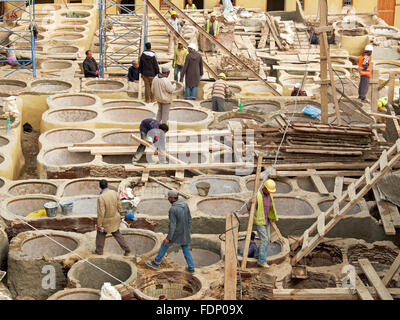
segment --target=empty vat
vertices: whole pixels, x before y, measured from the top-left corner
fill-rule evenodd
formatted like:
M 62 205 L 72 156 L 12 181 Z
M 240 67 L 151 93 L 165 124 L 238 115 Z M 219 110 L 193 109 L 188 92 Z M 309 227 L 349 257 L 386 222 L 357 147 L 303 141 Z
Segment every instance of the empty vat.
M 48 142 L 54 144 L 78 143 L 82 143 L 91 140 L 96 134 L 92 131 L 83 129 L 54 129 L 56 130 L 49 131 L 45 133 L 45 137 Z
M 170 110 L 169 117 L 169 121 L 181 122 L 185 123 L 198 122 L 203 121 L 207 119 L 208 115 L 206 112 L 200 110 L 196 110 L 188 108 L 173 108 Z
M 100 190 L 99 183 L 100 179 L 83 179 L 81 180 L 75 180 L 70 182 L 65 185 L 63 194 L 61 195 L 64 197 L 69 197 L 87 195 L 100 195 Z M 118 188 L 119 182 L 108 181 L 109 188 L 113 190 L 117 190 Z
M 100 290 L 98 290 L 87 288 L 75 288 L 73 289 L 65 289 L 57 292 L 48 298 L 47 300 L 96 300 L 100 300 L 101 295 Z
M 119 90 L 124 88 L 124 83 L 114 80 L 107 80 L 101 79 L 103 80 L 95 80 L 87 81 L 87 82 L 83 84 L 83 86 L 86 90 L 97 91 L 112 91 Z
M 49 61 L 45 61 L 40 64 L 40 69 L 67 69 L 72 67 L 72 62 L 67 61 L 55 60 L 51 60 Z
M 83 34 L 70 32 L 60 32 L 58 33 L 54 33 L 50 36 L 51 40 L 64 42 L 65 41 L 78 41 L 84 38 L 85 37 Z
M 146 104 L 140 101 L 130 100 L 113 100 L 111 101 L 103 102 L 103 107 L 107 108 L 110 107 L 142 107 L 146 106 Z
M 77 240 L 70 237 L 59 235 L 51 235 L 46 236 L 40 236 L 28 239 L 22 243 L 21 251 L 27 256 L 33 258 L 40 258 L 46 256 L 50 258 L 55 257 L 62 256 L 69 253 L 77 248 L 79 244 Z
M 139 144 L 131 137 L 133 133 L 134 132 L 112 132 L 114 133 L 109 133 L 104 135 L 103 137 L 103 141 L 110 144 L 132 144 L 132 146 L 136 146 Z M 134 135 L 140 137 L 140 135 L 137 131 Z
M 315 212 L 313 208 L 308 201 L 299 198 L 291 197 L 287 197 L 275 196 L 274 201 L 275 207 L 278 215 L 287 216 L 301 216 L 311 215 Z
M 325 212 L 332 206 L 334 201 L 332 200 L 329 200 L 321 202 L 318 205 L 321 211 Z M 347 215 L 351 215 L 356 214 L 361 212 L 361 209 L 359 205 L 357 204 L 355 204 L 350 210 L 347 214 Z M 349 202 L 350 201 L 345 201 L 340 205 L 340 209 L 344 208 Z
M 21 183 L 16 184 L 9 188 L 8 193 L 9 193 L 15 196 L 30 194 L 37 194 L 56 195 L 57 191 L 57 186 L 51 183 L 45 182 L 38 182 L 40 181 L 32 182 L 27 182 L 29 181 Z
M 154 251 L 158 251 L 159 247 L 159 242 L 155 233 L 147 230 L 121 230 L 122 235 L 129 247 L 132 255 L 142 255 L 146 254 L 150 255 L 150 252 Z M 124 252 L 115 239 L 110 233 L 106 238 L 104 252 L 107 253 L 122 255 Z
M 96 96 L 87 94 L 70 93 L 72 94 L 60 94 L 52 96 L 48 98 L 48 103 L 49 107 L 95 107 L 97 103 L 100 103 L 100 100 Z
M 57 166 L 61 166 L 81 164 L 88 163 L 94 160 L 95 156 L 90 154 L 89 152 L 77 153 L 69 152 L 67 147 L 63 148 L 56 148 L 45 152 L 44 157 L 44 162 L 49 165 Z
M 183 100 L 174 100 L 172 103 L 172 107 L 176 107 L 179 108 L 183 107 L 188 108 L 193 108 L 194 106 L 193 104 L 187 101 Z
M 55 46 L 48 48 L 47 51 L 48 54 L 74 54 L 79 52 L 79 48 L 75 46 Z
M 67 82 L 58 80 L 37 80 L 32 82 L 30 86 L 33 92 L 44 92 L 55 93 L 68 90 L 72 88 L 71 84 Z
M 210 189 L 208 194 L 210 195 L 227 194 L 236 193 L 240 193 L 241 191 L 240 187 L 239 182 L 233 179 L 228 179 L 221 177 L 217 177 L 213 178 L 203 178 L 197 179 L 190 184 L 190 191 L 195 194 L 199 193 L 197 191 L 196 184 L 202 182 L 206 182 L 210 184 Z
M 87 28 L 80 26 L 75 25 L 71 26 L 63 26 L 55 28 L 54 31 L 58 33 L 61 33 L 68 32 L 66 33 L 81 32 L 79 33 L 87 31 L 89 29 L 85 29 Z
M 47 197 L 31 196 L 33 197 L 28 197 L 11 200 L 7 203 L 6 207 L 8 211 L 19 216 L 25 216 L 32 212 L 44 209 L 44 203 L 49 202 L 56 202 L 54 199 Z
M 260 100 L 262 101 L 252 101 L 244 102 L 243 110 L 250 111 L 264 114 L 280 110 L 281 106 L 279 102 L 268 101 L 264 101 Z
M 152 118 L 155 116 L 152 111 L 140 108 L 112 108 L 104 110 L 103 114 L 105 119 L 109 121 L 120 122 L 124 122 L 139 123 L 143 120 L 148 118 Z
M 85 19 L 62 19 L 61 22 L 62 25 L 69 25 L 73 26 L 78 25 L 85 25 L 89 24 L 89 21 Z
M 142 199 L 137 208 L 136 213 L 139 214 L 154 216 L 168 216 L 169 210 L 171 206 L 170 202 L 166 199 L 157 198 L 153 199 Z
M 83 197 L 72 199 L 68 199 L 73 202 L 73 213 L 81 215 L 92 215 L 96 216 L 97 214 L 97 201 L 99 196 L 93 196 L 89 197 Z
M 27 86 L 27 85 L 25 82 L 16 80 L 6 80 L 2 79 L 4 80 L 0 80 L 0 92 L 15 94 L 19 93 L 24 90 Z
M 235 211 L 240 209 L 244 205 L 244 201 L 236 199 L 228 198 L 214 198 L 210 199 L 202 200 L 197 203 L 197 207 L 203 214 L 220 217 L 225 217 L 227 213 Z M 244 212 L 247 210 L 246 206 L 239 212 Z
M 57 122 L 82 122 L 89 121 L 97 117 L 97 112 L 92 110 L 80 109 L 59 109 L 61 110 L 57 110 L 49 112 L 48 115 L 47 119 L 48 121 Z
M 2 147 L 8 145 L 9 143 L 10 142 L 8 138 L 1 136 L 0 137 L 0 147 Z

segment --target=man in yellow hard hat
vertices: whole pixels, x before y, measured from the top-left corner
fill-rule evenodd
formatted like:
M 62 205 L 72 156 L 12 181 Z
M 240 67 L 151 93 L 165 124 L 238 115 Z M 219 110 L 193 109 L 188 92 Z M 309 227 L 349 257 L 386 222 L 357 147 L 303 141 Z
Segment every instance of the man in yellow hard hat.
M 208 33 L 216 39 L 218 39 L 219 35 L 219 23 L 216 18 L 216 13 L 214 12 L 213 11 L 210 15 L 210 20 L 209 18 L 206 22 L 205 28 L 207 33 Z M 210 42 L 213 56 L 214 55 L 216 54 L 216 45 Z
M 386 113 L 387 111 L 387 109 L 385 108 L 388 103 L 388 97 L 383 97 L 379 99 L 377 104 L 378 110 L 383 112 Z
M 267 255 L 268 245 L 270 242 L 270 220 L 278 220 L 272 194 L 276 192 L 276 183 L 271 179 L 267 179 L 264 183 L 262 191 L 258 192 L 256 198 L 251 199 L 251 203 L 256 202 L 256 210 L 254 218 L 254 222 L 258 236 L 261 239 L 261 243 L 258 249 L 258 260 L 257 264 L 261 267 L 270 267 L 267 263 Z
M 181 30 L 181 22 L 177 15 L 176 11 L 171 10 L 170 13 L 171 17 L 168 20 L 169 23 L 179 34 Z M 168 28 L 167 27 L 167 32 L 169 36 L 169 53 L 172 54 L 175 47 L 176 47 L 175 38 L 176 40 L 174 33 Z
M 223 72 L 218 75 L 218 80 L 214 83 L 212 91 L 212 110 L 216 112 L 224 112 L 225 110 L 225 99 L 226 97 L 231 95 L 231 92 L 228 85 L 226 81 L 226 76 Z

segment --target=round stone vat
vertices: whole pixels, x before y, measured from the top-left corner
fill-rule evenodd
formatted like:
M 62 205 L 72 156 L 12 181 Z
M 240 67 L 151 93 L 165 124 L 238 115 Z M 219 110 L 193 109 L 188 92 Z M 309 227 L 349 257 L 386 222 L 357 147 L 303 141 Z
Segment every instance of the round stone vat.
M 122 89 L 125 86 L 122 82 L 114 80 L 100 79 L 102 80 L 92 80 L 85 83 L 84 86 L 87 90 L 100 91 L 113 91 Z
M 45 132 L 45 137 L 48 142 L 56 144 L 63 143 L 61 144 L 70 143 L 82 143 L 90 140 L 94 138 L 95 134 L 94 132 L 89 130 L 83 129 L 57 129 L 49 131 Z
M 134 293 L 137 299 L 142 300 L 159 300 L 159 296 L 165 296 L 167 300 L 186 299 L 195 300 L 200 299 L 203 294 L 201 294 L 202 284 L 199 277 L 186 272 L 172 271 L 162 271 L 147 277 L 140 276 L 137 281 L 136 286 L 140 292 L 136 292 Z
M 47 92 L 54 93 L 68 90 L 72 88 L 72 85 L 69 83 L 64 81 L 54 80 L 36 80 L 38 81 L 34 81 L 31 83 L 31 87 L 34 92 Z
M 100 193 L 99 183 L 100 179 L 83 179 L 81 180 L 74 180 L 68 183 L 64 186 L 64 190 L 62 196 L 65 197 L 70 197 L 86 195 L 99 195 Z M 108 181 L 108 185 L 111 190 L 118 190 L 119 181 L 115 182 L 113 181 Z
M 75 283 L 80 283 L 81 286 L 85 288 L 100 289 L 105 282 L 109 282 L 118 288 L 122 286 L 120 281 L 121 281 L 129 285 L 137 278 L 137 268 L 132 262 L 114 256 L 112 257 L 104 257 L 88 258 L 87 261 L 79 261 L 72 266 L 67 275 L 68 281 L 70 284 Z M 102 269 L 103 271 L 99 270 L 98 268 Z M 103 272 L 105 271 L 109 274 Z
M 200 110 L 196 110 L 188 108 L 172 108 L 170 111 L 169 116 L 169 120 L 171 121 L 187 123 L 203 121 L 203 120 L 207 119 L 208 115 L 206 112 Z
M 79 32 L 81 33 L 86 31 L 87 29 L 85 27 L 79 26 L 62 26 L 54 29 L 54 32 L 61 33 L 67 32 L 68 33 L 75 32 Z
M 69 152 L 67 147 L 63 148 L 57 148 L 47 151 L 44 155 L 44 160 L 46 164 L 50 165 L 59 166 L 72 165 L 88 163 L 94 160 L 95 156 L 90 154 L 89 152 L 77 153 Z
M 299 279 L 291 278 L 291 274 L 283 279 L 283 288 L 288 289 L 315 289 L 336 288 L 336 278 L 333 274 L 312 272 L 308 271 L 307 273 L 308 277 L 307 279 Z
M 349 247 L 347 251 L 347 256 L 349 263 L 359 268 L 358 260 L 361 259 L 369 259 L 376 272 L 379 272 L 390 268 L 399 253 L 398 250 L 394 250 L 394 249 L 384 245 L 370 245 L 356 244 Z
M 16 80 L 6 80 L 2 79 L 4 80 L 0 80 L 0 92 L 11 93 L 17 93 L 23 90 L 27 87 L 27 84 L 25 82 Z
M 272 92 L 272 90 L 268 87 L 266 85 L 260 84 L 248 84 L 250 85 L 245 85 L 245 89 L 247 92 L 260 93 Z M 272 85 L 274 85 L 273 83 Z
M 58 235 L 49 235 L 47 236 L 39 236 L 25 240 L 22 245 L 21 250 L 25 255 L 31 258 L 40 258 L 44 256 L 51 258 L 65 255 L 78 248 L 79 242 L 75 239 L 70 237 Z
M 258 126 L 262 124 L 265 120 L 264 118 L 257 116 L 253 114 L 242 112 L 228 112 L 218 117 L 217 123 L 221 126 L 228 126 L 229 121 L 230 122 L 237 122 L 241 123 L 242 120 L 246 120 L 251 123 Z
M 50 121 L 61 122 L 82 122 L 89 121 L 95 119 L 98 115 L 96 111 L 84 109 L 59 109 L 61 110 L 57 110 L 49 112 L 48 115 L 47 119 Z
M 171 205 L 167 199 L 156 198 L 152 199 L 142 199 L 137 208 L 136 213 L 141 214 L 153 216 L 168 216 L 169 209 Z
M 94 6 L 90 4 L 81 4 L 77 3 L 71 4 L 70 2 L 69 7 L 70 9 L 77 10 L 90 10 L 94 9 Z
M 47 27 L 54 24 L 54 20 L 49 18 L 38 18 L 40 19 L 35 19 L 35 24 L 37 24 L 39 26 Z
M 82 34 L 70 32 L 60 32 L 58 33 L 54 33 L 50 36 L 51 40 L 60 41 L 75 41 L 80 40 L 84 38 L 84 35 Z
M 150 256 L 155 253 L 159 251 L 160 242 L 155 233 L 147 230 L 131 229 L 126 230 L 121 230 L 122 235 L 129 247 L 131 251 L 131 255 L 137 255 L 135 256 L 146 255 Z M 107 253 L 122 255 L 124 252 L 115 239 L 110 233 L 106 238 L 104 252 Z
M 56 195 L 57 191 L 57 186 L 51 183 L 45 182 L 30 182 L 26 181 L 26 182 L 16 184 L 9 188 L 8 193 L 13 194 L 11 195 L 17 196 L 31 194 L 37 194 Z
M 32 212 L 44 209 L 44 204 L 47 202 L 57 202 L 52 198 L 48 197 L 34 196 L 27 197 L 15 199 L 9 201 L 6 206 L 7 210 L 16 215 L 21 216 L 26 216 Z
M 72 211 L 74 214 L 96 216 L 97 214 L 97 204 L 98 196 L 93 196 L 89 197 L 82 197 L 71 199 L 70 199 L 73 203 L 73 207 Z
M 330 266 L 343 263 L 343 255 L 341 249 L 337 246 L 325 243 L 321 243 L 308 255 L 304 259 L 306 265 L 312 267 L 319 267 Z
M 66 61 L 55 60 L 51 60 L 49 61 L 43 61 L 40 65 L 40 69 L 67 69 L 72 67 L 72 62 Z
M 78 25 L 86 25 L 90 22 L 88 20 L 84 19 L 62 19 L 61 22 L 62 25 L 69 25 L 73 26 Z
M 203 214 L 208 215 L 220 217 L 225 217 L 226 213 L 234 211 L 240 209 L 244 203 L 244 201 L 236 199 L 228 198 L 210 198 L 208 199 L 202 200 L 197 203 L 197 207 Z M 241 212 L 247 211 L 246 206 Z
M 113 101 L 108 101 L 103 103 L 103 107 L 107 108 L 110 107 L 141 107 L 146 106 L 146 104 L 140 101 L 130 100 L 111 100 Z
M 79 48 L 75 46 L 52 46 L 54 47 L 50 47 L 47 51 L 48 54 L 72 54 L 77 53 L 79 52 Z
M 172 107 L 182 108 L 180 107 L 189 108 L 193 108 L 194 106 L 193 104 L 187 101 L 183 100 L 174 100 L 172 103 Z
M 285 111 L 288 112 L 302 112 L 303 109 L 308 105 L 314 106 L 315 107 L 319 109 L 321 109 L 321 105 L 318 103 L 314 101 L 309 100 L 303 101 L 305 100 L 301 100 L 296 103 L 294 102 L 289 102 L 285 104 Z M 307 117 L 311 119 L 313 118 L 309 117 Z
M 221 260 L 221 243 L 218 241 L 214 241 L 197 236 L 191 236 L 191 253 L 195 264 L 195 268 L 199 268 L 209 266 L 215 264 Z M 187 264 L 180 246 L 176 245 L 172 245 L 169 250 L 167 256 L 168 258 L 181 266 L 186 267 Z
M 105 134 L 103 137 L 103 141 L 107 143 L 113 144 L 117 143 L 118 144 L 132 144 L 132 146 L 136 146 L 139 144 L 131 137 L 133 133 L 134 132 L 113 132 L 111 133 Z M 135 135 L 136 136 L 140 137 L 140 134 L 136 132 Z
M 61 94 L 49 97 L 48 100 L 48 105 L 51 107 L 94 107 L 98 100 L 95 95 L 84 94 L 80 94 L 72 93 L 70 94 Z
M 233 110 L 238 108 L 238 100 L 234 99 L 225 99 L 225 111 L 233 111 Z M 200 106 L 207 109 L 212 110 L 212 100 L 210 99 L 208 100 L 207 100 L 200 102 Z
M 302 216 L 311 215 L 315 212 L 313 208 L 308 201 L 298 198 L 292 197 L 288 197 L 274 196 L 274 203 L 277 211 L 279 215 L 286 216 Z
M 0 178 L 0 188 L 2 188 L 4 186 L 5 182 L 4 180 Z
M 1 136 L 0 137 L 0 147 L 5 146 L 9 144 L 9 139 L 5 137 Z
M 70 11 L 62 13 L 61 14 L 62 18 L 63 17 L 76 19 L 85 18 L 89 16 L 90 16 L 90 12 L 80 11 Z
M 226 194 L 239 193 L 241 192 L 240 185 L 238 181 L 234 179 L 230 179 L 222 177 L 209 177 L 211 178 L 205 177 L 207 178 L 203 178 L 197 179 L 190 184 L 190 192 L 197 194 L 198 192 L 196 186 L 196 184 L 202 182 L 206 182 L 210 184 L 210 189 L 208 194 L 211 195 Z
M 35 13 L 39 12 L 43 13 L 47 13 L 51 14 L 55 11 L 61 9 L 61 5 L 53 4 L 35 4 Z
M 133 193 L 141 198 L 143 198 L 151 194 L 152 196 L 166 199 L 169 189 L 155 182 L 148 181 L 145 185 L 137 184 L 132 184 L 131 186 L 133 189 Z M 178 190 L 180 186 L 178 182 L 172 182 L 168 180 L 168 182 L 166 181 L 170 186 Z M 163 182 L 163 178 L 158 178 L 162 180 Z
M 275 102 L 266 100 L 267 101 L 252 101 L 244 102 L 244 104 L 243 109 L 247 111 L 255 112 L 264 114 L 277 111 L 281 109 L 281 106 L 279 102 Z
M 274 179 L 276 186 L 276 193 L 284 193 L 282 194 L 290 193 L 292 190 L 292 188 L 290 184 L 285 182 Z M 254 191 L 254 185 L 255 177 L 250 179 L 246 182 L 246 186 L 249 191 Z M 264 179 L 260 179 L 260 183 L 262 183 Z
M 318 207 L 319 207 L 321 211 L 325 212 L 333 205 L 334 201 L 332 200 L 329 200 L 325 201 L 318 203 Z M 355 204 L 347 214 L 348 215 L 353 215 L 361 212 L 361 208 L 360 208 L 359 204 Z M 340 209 L 344 208 L 349 202 L 350 201 L 345 201 L 340 205 Z
M 152 118 L 155 116 L 152 111 L 140 108 L 111 108 L 104 110 L 103 114 L 105 119 L 108 121 L 120 122 L 124 122 L 139 123 L 143 120 L 148 118 Z
M 279 255 L 283 255 L 282 250 L 283 252 L 283 244 L 278 240 L 268 244 L 267 253 L 267 262 L 270 263 L 279 263 L 283 257 L 279 259 Z M 240 235 L 238 241 L 239 260 L 242 260 L 245 243 L 245 236 L 240 237 Z M 255 266 L 257 259 L 258 258 L 248 258 L 249 267 Z M 259 246 L 261 242 L 257 235 L 255 241 L 258 247 Z
M 47 300 L 100 300 L 101 295 L 100 290 L 91 289 L 87 288 L 76 288 L 72 289 L 65 289 L 57 292 L 48 298 Z
M 318 192 L 310 177 L 299 177 L 296 179 L 299 187 L 301 189 L 305 191 L 312 192 Z M 322 180 L 324 184 L 328 191 L 329 192 L 334 192 L 335 181 L 335 177 L 321 177 Z M 347 190 L 347 186 L 345 183 L 343 186 L 343 190 Z

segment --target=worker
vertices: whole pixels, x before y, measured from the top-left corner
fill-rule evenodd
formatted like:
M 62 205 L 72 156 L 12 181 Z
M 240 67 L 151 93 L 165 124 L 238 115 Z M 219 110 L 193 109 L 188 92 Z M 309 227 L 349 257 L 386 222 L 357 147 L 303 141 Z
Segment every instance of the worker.
M 157 59 L 155 52 L 151 50 L 151 43 L 145 43 L 145 49 L 142 54 L 140 58 L 139 65 L 139 72 L 142 76 L 145 86 L 145 103 L 155 102 L 154 97 L 151 91 L 152 82 L 154 78 L 159 72 L 159 67 Z
M 255 232 L 252 232 L 251 235 L 251 240 L 249 245 L 248 256 L 249 258 L 253 258 L 257 257 L 257 250 L 258 248 L 256 243 L 255 240 L 256 235 Z
M 307 96 L 306 92 L 302 90 L 299 89 L 301 89 L 301 85 L 300 83 L 296 83 L 293 90 L 291 94 L 291 96 Z
M 359 88 L 358 93 L 359 97 L 358 98 L 363 102 L 368 102 L 367 98 L 366 97 L 368 90 L 370 79 L 372 75 L 372 66 L 371 59 L 372 61 L 371 54 L 372 56 L 373 46 L 370 44 L 368 44 L 359 59 L 358 67 L 360 78 Z
M 256 227 L 257 234 L 261 241 L 260 245 L 258 249 L 258 259 L 257 266 L 268 268 L 269 266 L 267 262 L 267 253 L 268 247 L 270 240 L 270 220 L 278 220 L 272 194 L 276 192 L 276 183 L 271 179 L 267 179 L 264 183 L 262 190 L 258 192 L 256 197 L 251 200 L 251 203 L 256 203 L 256 210 L 254 218 L 254 223 Z M 248 207 L 249 211 L 251 209 Z
M 98 65 L 95 59 L 93 58 L 92 53 L 90 50 L 88 50 L 85 52 L 86 56 L 85 60 L 83 62 L 84 74 L 85 78 L 92 77 L 99 77 L 99 70 Z
M 379 99 L 377 103 L 378 110 L 383 112 L 386 113 L 387 113 L 386 105 L 388 104 L 388 97 L 383 97 Z
M 92 253 L 102 255 L 103 253 L 106 235 L 106 234 L 110 232 L 119 245 L 124 251 L 124 255 L 127 256 L 130 254 L 130 249 L 120 232 L 119 228 L 121 221 L 121 204 L 119 196 L 116 191 L 108 189 L 108 184 L 107 180 L 103 179 L 98 183 L 101 189 L 100 196 L 97 201 L 97 223 L 96 227 L 97 231 L 96 240 L 96 250 Z
M 169 24 L 174 28 L 176 32 L 180 33 L 181 26 L 181 22 L 177 15 L 176 11 L 170 11 L 170 13 L 171 17 L 168 20 Z M 175 34 L 168 28 L 167 27 L 167 32 L 169 36 L 169 45 L 168 50 L 169 48 L 169 53 L 171 54 L 173 53 L 173 49 L 176 47 L 175 42 Z
M 189 52 L 185 60 L 184 67 L 182 73 L 185 80 L 185 100 L 197 100 L 197 89 L 199 85 L 201 79 L 203 75 L 203 62 L 201 54 L 196 51 L 196 46 L 194 43 L 190 43 L 188 47 Z
M 223 72 L 218 75 L 218 80 L 214 83 L 212 91 L 212 110 L 216 112 L 225 112 L 225 98 L 231 95 L 232 94 L 226 81 L 226 76 Z
M 187 10 L 196 10 L 197 8 L 195 4 L 194 5 L 192 0 L 188 0 L 185 8 Z
M 158 112 L 156 118 L 156 120 L 160 121 L 167 124 L 169 117 L 169 112 L 173 98 L 172 99 L 172 94 L 176 89 L 176 85 L 177 81 L 169 81 L 168 77 L 170 73 L 170 70 L 168 66 L 162 66 L 162 73 L 158 74 L 154 79 L 151 87 L 152 93 L 158 104 Z
M 141 139 L 153 144 L 158 150 L 158 155 L 160 163 L 166 164 L 165 153 L 165 149 L 166 139 L 165 134 L 168 132 L 169 128 L 167 124 L 161 123 L 155 119 L 149 118 L 143 120 L 140 125 L 140 129 Z M 135 154 L 132 159 L 132 163 L 134 164 L 140 160 L 147 146 L 140 144 Z
M 181 41 L 180 42 L 179 40 L 177 49 L 175 51 L 173 63 L 174 73 L 174 80 L 178 82 L 178 76 L 180 73 L 180 82 L 184 81 L 183 80 L 183 73 L 182 73 L 186 57 L 187 57 L 188 51 L 183 45 Z
M 135 59 L 132 63 L 132 65 L 128 70 L 128 81 L 131 82 L 139 82 L 139 65 L 137 61 Z
M 219 23 L 216 18 L 216 13 L 214 12 L 213 11 L 210 15 L 210 19 L 207 20 L 205 28 L 207 33 L 208 33 L 216 39 L 218 39 L 219 35 Z M 215 55 L 216 53 L 216 45 L 210 41 L 210 45 L 212 50 L 212 54 Z
M 151 268 L 157 270 L 162 261 L 163 258 L 171 244 L 180 244 L 187 263 L 186 271 L 193 273 L 195 270 L 194 262 L 188 246 L 191 241 L 191 231 L 192 219 L 189 207 L 184 201 L 178 198 L 178 193 L 175 189 L 168 192 L 168 200 L 172 205 L 169 211 L 169 227 L 168 234 L 162 243 L 157 256 L 151 261 L 145 261 L 146 265 Z

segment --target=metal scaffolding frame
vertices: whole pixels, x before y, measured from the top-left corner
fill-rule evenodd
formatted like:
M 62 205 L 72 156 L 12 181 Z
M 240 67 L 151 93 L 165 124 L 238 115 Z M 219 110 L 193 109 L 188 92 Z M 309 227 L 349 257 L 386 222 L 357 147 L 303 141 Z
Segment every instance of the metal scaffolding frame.
M 99 0 L 99 45 L 100 57 L 99 61 L 100 77 L 103 78 L 105 71 L 109 68 L 123 68 L 127 72 L 132 60 L 139 58 L 147 39 L 148 27 L 147 18 L 147 1 L 145 0 L 143 5 L 127 4 L 122 4 L 114 0 Z
M 5 10 L 0 16 L 0 62 L 8 63 L 10 54 L 15 53 L 17 58 L 16 62 L 16 68 L 4 75 L 3 77 L 7 77 L 20 69 L 25 69 L 31 71 L 34 77 L 36 77 L 36 66 L 35 43 L 34 31 L 35 21 L 35 0 L 20 0 L 16 1 L 8 0 L 0 0 L 0 2 Z M 15 28 L 14 24 L 15 22 L 26 27 L 25 29 L 21 28 Z M 8 5 L 8 10 L 5 9 L 7 3 Z M 14 48 L 10 46 L 16 46 Z

